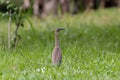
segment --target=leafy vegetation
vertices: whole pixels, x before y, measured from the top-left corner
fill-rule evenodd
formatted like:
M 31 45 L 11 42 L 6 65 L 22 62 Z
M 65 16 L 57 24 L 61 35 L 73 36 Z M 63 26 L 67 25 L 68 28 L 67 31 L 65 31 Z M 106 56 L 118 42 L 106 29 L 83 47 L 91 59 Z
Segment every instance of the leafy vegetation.
M 1 26 L 5 26 L 0 28 L 0 39 L 1 43 L 0 48 L 0 79 L 3 80 L 39 80 L 43 79 L 48 80 L 54 80 L 58 79 L 59 80 L 92 80 L 116 80 L 120 79 L 120 69 L 119 65 L 120 65 L 120 32 L 120 9 L 114 9 L 113 7 L 113 9 L 93 11 L 89 12 L 89 15 L 87 12 L 77 15 L 71 17 L 71 15 L 65 15 L 61 18 L 59 19 L 50 17 L 43 21 L 44 20 L 40 20 L 33 18 L 29 18 L 29 19 L 31 23 L 30 25 L 28 21 L 26 21 L 24 27 L 24 31 L 21 27 L 19 30 L 19 33 L 22 37 L 21 41 L 17 47 L 13 52 L 9 53 L 6 49 L 6 40 L 7 26 L 6 28 L 7 23 L 6 20 L 1 20 L 0 23 Z M 63 56 L 62 63 L 60 67 L 56 67 L 52 65 L 51 60 L 51 53 L 54 46 L 54 29 L 57 27 L 64 27 L 65 31 L 60 32 L 59 39 L 60 37 L 60 43 L 63 54 L 62 53 Z M 13 25 L 12 30 L 12 32 L 15 28 Z
M 5 1 L 2 3 L 6 5 L 7 6 L 3 8 L 6 8 L 6 12 L 0 12 L 0 16 L 1 15 L 8 17 L 9 17 L 8 26 L 8 48 L 10 51 L 11 47 L 11 32 L 10 34 L 11 30 L 11 24 L 13 20 L 16 26 L 16 29 L 14 33 L 15 38 L 14 36 L 12 47 L 16 48 L 14 47 L 16 47 L 18 43 L 21 38 L 21 37 L 18 33 L 19 27 L 23 27 L 24 26 L 23 21 L 25 16 L 22 15 L 24 15 L 23 12 L 22 7 L 17 6 L 14 1 L 14 3 L 13 3 L 9 1 Z

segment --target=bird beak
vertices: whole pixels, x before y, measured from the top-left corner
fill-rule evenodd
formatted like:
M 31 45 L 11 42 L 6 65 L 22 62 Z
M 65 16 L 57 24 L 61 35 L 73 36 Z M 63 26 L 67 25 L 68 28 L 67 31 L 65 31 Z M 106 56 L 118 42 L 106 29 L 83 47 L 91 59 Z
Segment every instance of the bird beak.
M 62 30 L 64 30 L 64 28 L 57 28 L 56 31 L 58 32 Z

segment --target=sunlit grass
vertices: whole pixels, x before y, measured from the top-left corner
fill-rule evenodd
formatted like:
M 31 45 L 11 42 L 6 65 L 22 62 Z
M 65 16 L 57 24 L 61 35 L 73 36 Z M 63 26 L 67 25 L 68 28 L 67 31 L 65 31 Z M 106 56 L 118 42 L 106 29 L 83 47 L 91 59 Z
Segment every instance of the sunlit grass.
M 120 78 L 120 66 L 119 68 L 120 62 L 120 14 L 120 10 L 118 9 L 110 9 L 106 10 L 102 10 L 94 11 L 89 12 L 89 15 L 87 12 L 73 16 L 69 15 L 64 16 L 58 19 L 56 18 L 50 18 L 50 17 L 43 21 L 44 20 L 40 20 L 33 18 L 29 18 L 32 24 L 31 26 L 28 21 L 25 21 L 25 25 L 24 28 L 20 28 L 19 33 L 22 37 L 16 49 L 10 53 L 6 50 L 7 38 L 6 36 L 7 32 L 7 21 L 2 21 L 1 20 L 0 25 L 5 26 L 0 28 L 0 36 L 3 34 L 4 40 L 1 36 L 0 39 L 1 42 L 5 42 L 5 44 L 1 43 L 0 48 L 0 80 L 119 80 Z M 65 29 L 64 31 L 60 32 L 59 36 L 60 40 L 60 44 L 63 54 L 62 63 L 60 67 L 56 67 L 52 65 L 51 60 L 51 53 L 54 46 L 54 29 L 57 27 L 64 27 Z M 13 23 L 12 32 L 13 34 L 14 29 L 14 25 Z M 2 47 L 5 46 L 5 49 Z

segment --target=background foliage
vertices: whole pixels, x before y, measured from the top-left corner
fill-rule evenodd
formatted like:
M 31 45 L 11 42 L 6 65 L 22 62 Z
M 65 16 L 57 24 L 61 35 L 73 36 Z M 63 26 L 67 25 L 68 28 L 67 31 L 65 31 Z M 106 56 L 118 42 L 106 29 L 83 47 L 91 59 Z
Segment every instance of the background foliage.
M 10 54 L 8 52 L 4 47 L 6 43 L 7 24 L 7 20 L 3 19 L 0 22 L 0 26 L 4 26 L 0 28 L 0 43 L 1 41 L 0 50 L 0 79 L 3 80 L 9 80 L 7 79 L 16 80 L 35 80 L 44 79 L 48 80 L 52 79 L 53 80 L 57 79 L 61 80 L 65 79 L 66 80 L 74 80 L 72 79 L 78 80 L 82 79 L 83 80 L 94 80 L 92 79 L 99 80 L 118 80 L 120 77 L 120 66 L 119 68 L 120 60 L 120 36 L 120 17 L 119 19 L 120 10 L 115 8 L 112 9 L 93 11 L 89 12 L 89 14 L 85 12 L 86 13 L 79 14 L 72 17 L 70 16 L 72 15 L 65 15 L 61 18 L 60 19 L 54 18 L 49 17 L 44 20 L 40 20 L 35 18 L 30 18 L 28 19 L 32 22 L 31 23 L 30 25 L 28 21 L 25 21 L 24 29 L 20 28 L 19 32 L 22 37 L 22 38 L 19 44 L 15 50 Z M 58 27 L 64 27 L 66 31 L 63 31 L 59 34 L 60 44 L 63 53 L 63 57 L 61 66 L 60 67 L 56 67 L 52 65 L 51 60 L 51 53 L 54 46 L 54 29 Z M 14 30 L 15 28 L 12 22 L 13 27 L 10 29 Z M 33 29 L 30 29 L 32 25 Z

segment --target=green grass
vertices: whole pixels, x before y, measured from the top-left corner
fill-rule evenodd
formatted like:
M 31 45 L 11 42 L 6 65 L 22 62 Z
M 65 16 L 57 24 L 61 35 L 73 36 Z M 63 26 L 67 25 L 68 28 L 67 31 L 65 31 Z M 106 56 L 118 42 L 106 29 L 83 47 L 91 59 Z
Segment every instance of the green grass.
M 107 10 L 103 10 L 93 11 L 89 12 L 89 15 L 87 12 L 73 16 L 69 15 L 64 16 L 59 19 L 50 17 L 45 20 L 40 20 L 33 18 L 29 18 L 32 23 L 32 25 L 29 24 L 29 22 L 25 21 L 25 26 L 24 28 L 20 28 L 19 33 L 22 37 L 22 38 L 17 47 L 13 52 L 9 53 L 6 49 L 7 42 L 6 38 L 7 32 L 7 21 L 5 20 L 0 21 L 0 26 L 4 26 L 0 28 L 0 39 L 1 43 L 0 48 L 0 80 L 119 80 L 120 78 L 120 14 L 120 9 L 109 9 Z M 59 36 L 60 40 L 60 44 L 63 54 L 62 63 L 60 67 L 56 67 L 52 65 L 51 58 L 52 48 L 53 50 L 54 44 L 54 29 L 57 27 L 64 27 L 65 29 L 64 31 L 60 32 Z M 12 28 L 12 34 L 14 30 L 14 24 Z

